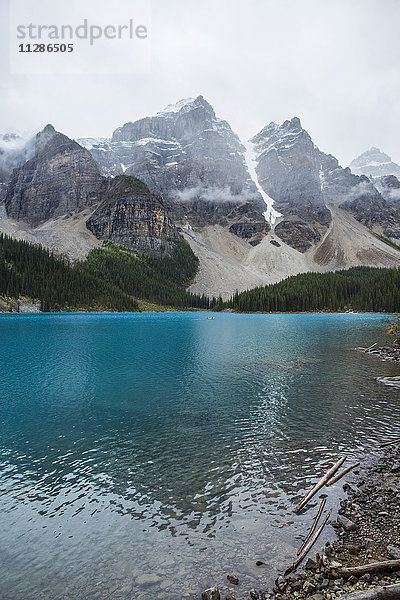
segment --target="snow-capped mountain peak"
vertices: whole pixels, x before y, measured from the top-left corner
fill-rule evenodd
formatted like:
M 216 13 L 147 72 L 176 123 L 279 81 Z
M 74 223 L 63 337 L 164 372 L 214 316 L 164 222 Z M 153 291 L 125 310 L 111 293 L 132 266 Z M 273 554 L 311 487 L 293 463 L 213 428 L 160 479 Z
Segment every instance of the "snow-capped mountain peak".
M 115 175 L 122 172 L 137 177 L 145 182 L 152 192 L 165 199 L 178 223 L 201 227 L 218 223 L 230 226 L 230 231 L 254 244 L 258 243 L 270 228 L 263 215 L 266 207 L 255 180 L 249 173 L 244 158 L 245 149 L 238 137 L 232 130 L 228 122 L 217 117 L 213 108 L 202 95 L 195 97 L 183 99 L 152 116 L 126 123 L 115 130 L 110 141 L 98 144 L 85 140 L 85 146 L 89 149 L 105 175 Z
M 368 177 L 380 177 L 390 175 L 400 176 L 400 166 L 392 161 L 391 157 L 376 147 L 371 147 L 370 149 L 363 153 L 351 162 L 349 166 L 352 172 L 357 175 L 365 175 Z

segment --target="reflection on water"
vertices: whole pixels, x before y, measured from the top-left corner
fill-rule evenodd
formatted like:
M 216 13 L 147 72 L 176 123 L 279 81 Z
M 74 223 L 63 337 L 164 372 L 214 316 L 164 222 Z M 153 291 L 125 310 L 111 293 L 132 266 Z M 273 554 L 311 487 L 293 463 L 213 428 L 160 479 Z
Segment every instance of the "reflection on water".
M 219 315 L 210 322 L 203 313 L 185 314 L 98 315 L 3 315 L 0 320 L 1 357 L 0 374 L 1 430 L 0 453 L 0 501 L 2 533 L 0 544 L 0 597 L 22 600 L 156 598 L 169 600 L 198 597 L 201 590 L 217 582 L 224 591 L 227 571 L 235 572 L 246 589 L 270 580 L 281 565 L 293 561 L 299 538 L 312 519 L 312 510 L 298 516 L 292 512 L 295 499 L 344 451 L 356 459 L 383 437 L 393 435 L 393 419 L 400 417 L 399 392 L 381 387 L 372 376 L 399 374 L 399 367 L 353 350 L 384 339 L 384 320 L 378 315 Z M 259 557 L 268 563 L 261 569 L 254 565 Z M 335 499 L 341 488 L 335 485 L 329 493 Z

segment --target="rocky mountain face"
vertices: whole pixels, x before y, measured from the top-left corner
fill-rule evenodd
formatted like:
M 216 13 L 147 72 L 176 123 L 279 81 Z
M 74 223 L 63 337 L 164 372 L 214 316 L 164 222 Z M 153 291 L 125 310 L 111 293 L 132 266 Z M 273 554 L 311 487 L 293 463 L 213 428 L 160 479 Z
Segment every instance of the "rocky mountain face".
M 364 175 L 370 178 L 380 177 L 390 175 L 394 175 L 400 178 L 400 166 L 392 161 L 391 157 L 379 150 L 378 148 L 373 147 L 360 155 L 350 163 L 350 168 L 353 173 L 357 175 Z
M 33 140 L 33 157 L 12 172 L 5 199 L 5 203 L 8 216 L 18 220 L 24 220 L 34 227 L 50 219 L 73 213 L 95 205 L 100 201 L 102 192 L 103 180 L 98 168 L 90 153 L 68 137 L 56 131 L 51 125 L 47 125 Z
M 121 175 L 107 181 L 107 188 L 100 204 L 88 220 L 86 224 L 88 229 L 100 240 L 111 240 L 117 243 L 142 252 L 150 252 L 157 255 L 163 252 L 170 252 L 174 246 L 174 241 L 177 237 L 177 231 L 170 219 L 163 203 L 160 199 L 151 194 L 146 184 L 133 177 Z
M 367 177 L 354 175 L 349 168 L 342 168 L 335 157 L 321 152 L 301 125 L 299 118 L 294 118 L 279 125 L 272 123 L 268 125 L 251 140 L 256 148 L 258 162 L 256 170 L 261 186 L 275 201 L 275 206 L 284 217 L 276 224 L 275 232 L 283 241 L 301 252 L 305 252 L 320 242 L 330 226 L 332 218 L 331 213 L 333 208 L 350 211 L 361 223 L 372 229 L 377 227 L 385 230 L 385 235 L 400 228 L 400 214 L 388 204 L 385 198 Z
M 400 237 L 400 213 L 398 208 L 388 203 L 384 197 L 370 180 L 364 176 L 360 176 L 358 184 L 348 195 L 346 200 L 341 204 L 341 208 L 346 209 L 352 212 L 357 220 L 372 230 L 380 233 L 381 232 L 387 237 Z
M 172 250 L 181 232 L 200 260 L 200 270 L 191 289 L 197 293 L 228 297 L 235 291 L 275 282 L 299 272 L 332 270 L 357 265 L 400 266 L 400 253 L 383 238 L 400 239 L 400 182 L 394 175 L 369 178 L 342 168 L 333 156 L 321 152 L 296 118 L 278 124 L 270 123 L 244 147 L 226 121 L 221 121 L 203 96 L 179 102 L 154 116 L 126 124 L 115 131 L 111 139 L 89 138 L 82 140 L 86 148 L 48 126 L 25 145 L 19 140 L 10 140 L 19 154 L 14 170 L 5 175 L 9 183 L 0 182 L 0 231 L 41 243 L 73 257 L 82 257 L 101 240 L 109 239 L 137 250 L 158 255 Z M 272 229 L 264 214 L 270 218 Z
M 277 235 L 284 241 L 303 253 L 320 240 L 331 222 L 330 212 L 325 203 L 322 189 L 324 176 L 323 163 L 328 161 L 316 147 L 307 132 L 303 129 L 298 117 L 279 125 L 271 123 L 261 130 L 251 141 L 254 145 L 258 162 L 256 170 L 260 185 L 275 202 L 275 208 L 284 215 L 275 228 Z
M 66 226 L 70 226 L 70 217 L 77 219 L 77 224 L 82 222 L 81 215 L 93 213 L 86 222 L 86 227 L 100 240 L 109 239 L 142 251 L 154 254 L 171 251 L 177 234 L 162 201 L 151 194 L 144 183 L 127 176 L 119 176 L 114 179 L 107 178 L 102 175 L 90 152 L 71 139 L 55 130 L 51 125 L 48 125 L 27 144 L 26 155 L 31 157 L 22 165 L 14 169 L 6 191 L 4 200 L 7 217 L 19 221 L 24 221 L 34 229 L 62 218 Z
M 111 140 L 97 143 L 83 140 L 105 175 L 115 175 L 122 172 L 137 177 L 146 183 L 152 193 L 163 197 L 174 222 L 183 227 L 202 227 L 219 224 L 253 245 L 258 244 L 270 228 L 263 215 L 265 204 L 248 172 L 244 157 L 245 149 L 227 122 L 217 118 L 212 106 L 200 95 L 198 98 L 182 100 L 154 116 L 127 123 L 114 131 Z

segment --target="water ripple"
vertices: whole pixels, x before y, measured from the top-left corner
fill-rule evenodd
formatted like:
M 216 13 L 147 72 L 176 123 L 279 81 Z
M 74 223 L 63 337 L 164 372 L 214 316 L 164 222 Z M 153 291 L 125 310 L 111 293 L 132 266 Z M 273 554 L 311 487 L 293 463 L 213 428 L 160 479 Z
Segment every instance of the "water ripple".
M 312 510 L 302 515 L 293 515 L 294 502 L 332 463 L 332 458 L 346 453 L 354 460 L 383 438 L 393 436 L 393 420 L 400 417 L 397 391 L 380 387 L 371 375 L 398 375 L 399 367 L 352 350 L 384 338 L 382 317 L 371 315 L 218 315 L 211 323 L 200 313 L 158 315 L 56 315 L 2 316 L 0 323 L 1 346 L 0 377 L 1 438 L 0 447 L 0 501 L 3 534 L 0 549 L 0 594 L 18 600 L 77 598 L 152 598 L 154 594 L 136 582 L 141 572 L 159 574 L 158 598 L 173 600 L 179 587 L 179 598 L 193 596 L 232 569 L 249 588 L 259 581 L 261 571 L 254 566 L 258 557 L 266 561 L 265 580 L 274 576 L 278 566 L 293 559 L 299 536 L 312 520 Z M 341 492 L 338 485 L 329 491 L 332 501 Z

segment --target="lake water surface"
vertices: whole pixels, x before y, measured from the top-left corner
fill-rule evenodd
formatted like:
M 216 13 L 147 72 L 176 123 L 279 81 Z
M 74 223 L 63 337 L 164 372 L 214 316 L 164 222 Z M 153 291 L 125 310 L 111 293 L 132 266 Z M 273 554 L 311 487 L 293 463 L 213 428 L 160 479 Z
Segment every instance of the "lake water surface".
M 388 318 L 381 315 L 287 314 L 248 315 L 218 314 L 210 321 L 205 313 L 0 315 L 0 600 L 106 600 L 171 600 L 199 598 L 203 589 L 216 584 L 227 594 L 226 575 L 233 572 L 240 578 L 240 590 L 266 587 L 278 570 L 294 560 L 299 542 L 316 512 L 312 505 L 302 516 L 293 513 L 294 502 L 345 452 L 351 459 L 365 456 L 381 440 L 394 436 L 400 416 L 400 393 L 375 382 L 374 375 L 400 375 L 400 366 L 358 352 L 353 348 L 386 341 L 385 330 Z M 342 482 L 330 488 L 327 506 L 338 502 Z M 256 568 L 258 558 L 267 564 Z

